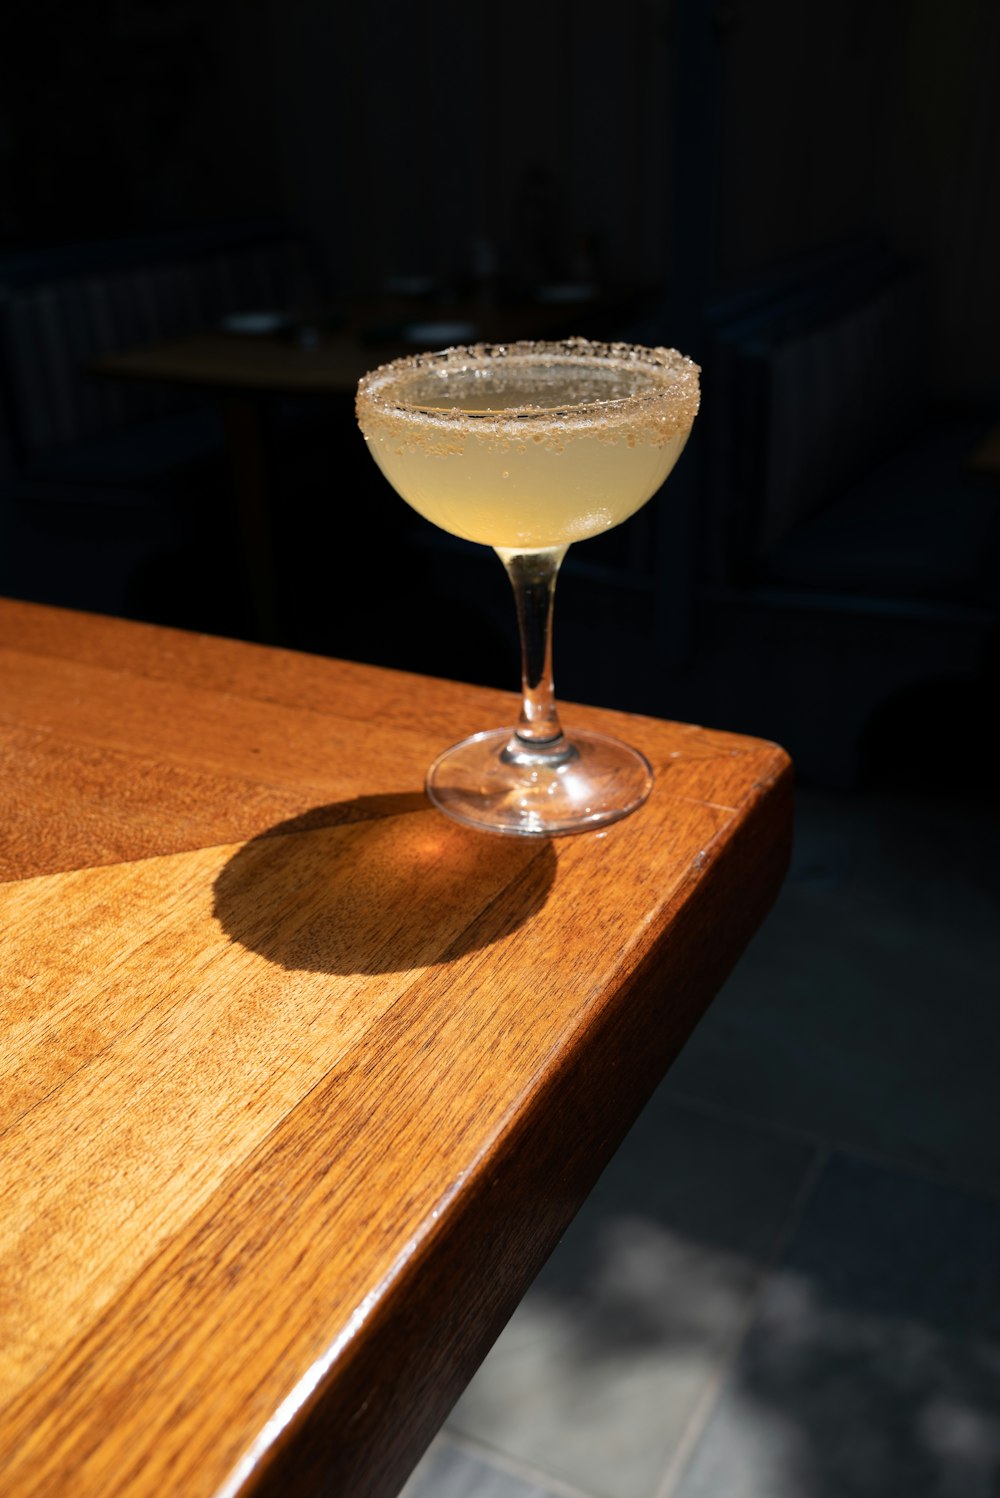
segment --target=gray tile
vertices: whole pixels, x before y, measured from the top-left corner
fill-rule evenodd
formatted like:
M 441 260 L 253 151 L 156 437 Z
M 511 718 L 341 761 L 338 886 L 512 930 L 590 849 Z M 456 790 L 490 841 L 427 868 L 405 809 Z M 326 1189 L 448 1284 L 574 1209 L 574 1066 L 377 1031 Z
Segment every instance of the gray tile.
M 1000 1180 L 1000 1091 L 995 1084 L 995 1057 L 1000 1049 L 1000 906 L 995 843 L 981 809 L 968 805 L 808 794 L 800 798 L 796 858 L 778 904 L 670 1073 L 668 1090 L 775 1123 L 812 1132 L 838 1145 L 877 1153 L 890 1160 L 989 1188 Z
M 398 1498 L 554 1498 L 549 1491 L 503 1472 L 442 1439 L 433 1444 Z
M 715 1376 L 745 1318 L 762 1270 L 812 1158 L 810 1147 L 678 1108 L 660 1093 L 648 1107 L 454 1411 L 447 1427 L 602 1498 L 648 1498 L 708 1380 Z
M 747 1340 L 676 1492 L 676 1498 L 916 1498 L 995 1498 L 1000 1488 L 1000 1203 L 843 1157 L 831 1162 L 779 1269 L 772 1276 Z

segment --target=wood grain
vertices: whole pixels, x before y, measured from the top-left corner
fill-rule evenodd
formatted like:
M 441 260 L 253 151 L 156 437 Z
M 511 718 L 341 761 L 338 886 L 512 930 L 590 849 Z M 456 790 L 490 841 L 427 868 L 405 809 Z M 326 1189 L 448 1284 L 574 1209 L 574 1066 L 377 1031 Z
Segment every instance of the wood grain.
M 580 708 L 574 717 L 626 735 L 652 758 L 659 780 L 646 808 L 601 834 L 540 844 L 476 835 L 441 818 L 422 797 L 422 768 L 440 745 L 510 709 L 506 695 L 140 626 L 0 603 L 0 781 L 17 815 L 3 818 L 0 973 L 0 1491 L 9 1494 L 314 1493 L 391 1498 L 767 909 L 787 860 L 791 801 L 787 759 L 773 744 Z

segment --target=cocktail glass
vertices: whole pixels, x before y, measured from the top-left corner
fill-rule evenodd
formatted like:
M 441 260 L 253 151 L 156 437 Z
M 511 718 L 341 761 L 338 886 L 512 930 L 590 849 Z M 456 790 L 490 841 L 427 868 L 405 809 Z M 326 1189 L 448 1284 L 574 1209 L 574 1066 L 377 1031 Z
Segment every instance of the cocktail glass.
M 551 641 L 553 593 L 559 568 L 570 544 L 598 534 L 629 518 L 660 488 L 682 451 L 699 405 L 698 367 L 674 350 L 573 339 L 562 342 L 481 345 L 407 357 L 373 370 L 359 382 L 357 417 L 370 451 L 389 482 L 416 511 L 447 532 L 495 548 L 507 571 L 515 594 L 522 649 L 522 705 L 518 724 L 476 734 L 442 753 L 429 768 L 426 785 L 431 801 L 457 821 L 493 832 L 539 837 L 593 829 L 625 816 L 642 804 L 652 787 L 652 769 L 639 751 L 597 732 L 561 729 L 554 696 Z

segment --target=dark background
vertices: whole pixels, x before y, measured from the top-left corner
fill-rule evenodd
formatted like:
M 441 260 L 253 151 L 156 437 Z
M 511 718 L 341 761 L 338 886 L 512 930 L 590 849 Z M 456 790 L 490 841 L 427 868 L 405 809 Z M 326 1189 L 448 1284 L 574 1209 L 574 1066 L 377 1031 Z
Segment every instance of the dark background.
M 570 552 L 556 610 L 559 695 L 765 734 L 789 745 L 806 780 L 842 787 L 885 776 L 931 783 L 952 773 L 986 782 L 985 716 L 995 677 L 998 465 L 980 446 L 999 420 L 1000 22 L 992 0 L 889 0 L 817 8 L 786 0 L 714 4 L 669 0 L 534 7 L 529 17 L 462 5 L 337 7 L 327 0 L 100 0 L 7 5 L 0 43 L 0 587 L 12 594 L 248 637 L 261 633 L 233 536 L 232 475 L 216 397 L 116 390 L 87 372 L 96 353 L 275 300 L 320 329 L 402 288 L 419 318 L 481 302 L 495 316 L 565 305 L 565 330 L 680 346 L 704 365 L 704 407 L 686 455 L 659 499 L 625 528 Z M 348 398 L 263 401 L 276 613 L 266 632 L 279 643 L 508 686 L 517 678 L 512 610 L 499 564 L 414 522 L 368 462 Z M 225 260 L 228 289 L 165 312 L 166 267 L 191 278 Z M 240 276 L 262 244 L 280 268 L 269 281 Z

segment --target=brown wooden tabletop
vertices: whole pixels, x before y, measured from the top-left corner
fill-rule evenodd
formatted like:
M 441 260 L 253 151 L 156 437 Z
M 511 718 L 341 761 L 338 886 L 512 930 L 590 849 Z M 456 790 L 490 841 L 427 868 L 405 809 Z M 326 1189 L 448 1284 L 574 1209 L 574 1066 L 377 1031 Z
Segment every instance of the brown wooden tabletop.
M 791 834 L 789 762 L 775 745 L 700 728 L 577 708 L 564 718 L 625 735 L 651 758 L 658 782 L 643 810 L 602 833 L 546 842 L 490 837 L 454 826 L 426 804 L 421 778 L 431 756 L 458 736 L 512 719 L 513 697 L 441 681 L 20 603 L 0 602 L 0 1023 L 0 1490 L 5 1495 L 324 1494 L 392 1498 L 767 910 L 782 878 Z

